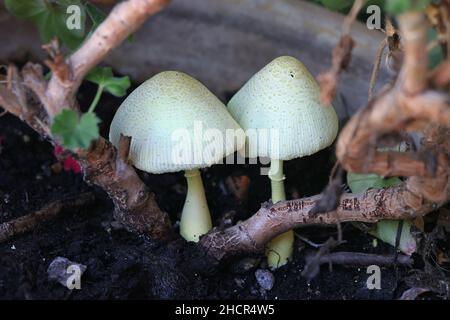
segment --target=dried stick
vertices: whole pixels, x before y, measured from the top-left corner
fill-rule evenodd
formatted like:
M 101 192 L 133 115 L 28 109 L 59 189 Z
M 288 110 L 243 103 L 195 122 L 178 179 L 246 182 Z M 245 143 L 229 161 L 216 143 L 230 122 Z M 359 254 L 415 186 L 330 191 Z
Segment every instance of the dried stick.
M 426 188 L 421 184 L 432 183 L 437 183 L 436 179 L 425 180 L 412 178 L 402 185 L 385 189 L 371 190 L 361 194 L 354 194 L 348 193 L 341 196 L 338 208 L 331 212 L 311 214 L 311 210 L 321 198 L 317 196 L 295 200 L 286 201 L 271 205 L 263 205 L 260 210 L 247 220 L 225 230 L 214 229 L 200 240 L 200 244 L 203 248 L 207 256 L 219 261 L 234 255 L 261 251 L 267 242 L 276 236 L 288 230 L 303 226 L 314 225 L 331 225 L 336 224 L 338 218 L 340 222 L 358 221 L 372 223 L 387 219 L 397 220 L 402 219 L 409 219 L 427 214 L 439 206 L 450 200 L 450 180 L 447 172 L 435 188 L 440 190 L 442 199 L 439 203 L 427 200 L 425 195 L 419 193 Z
M 425 15 L 417 12 L 408 12 L 399 16 L 398 19 L 403 42 L 404 60 L 400 75 L 399 83 L 401 91 L 408 95 L 416 95 L 424 91 L 427 85 L 428 54 L 426 50 L 427 40 L 427 24 Z
M 354 41 L 350 35 L 351 27 L 356 18 L 358 13 L 366 1 L 364 0 L 356 0 L 353 4 L 352 8 L 345 20 L 342 29 L 342 35 L 337 46 L 333 49 L 332 67 L 326 72 L 319 75 L 318 80 L 320 84 L 320 100 L 322 105 L 329 105 L 335 97 L 340 73 L 348 67 L 351 59 L 351 53 L 354 46 Z
M 335 264 L 353 266 L 366 266 L 370 265 L 387 266 L 399 265 L 410 266 L 413 262 L 410 256 L 399 254 L 396 261 L 395 256 L 391 255 L 382 255 L 370 254 L 354 252 L 335 252 L 321 257 L 319 263 L 322 264 L 326 264 L 330 263 Z
M 81 207 L 93 202 L 96 199 L 92 193 L 88 192 L 89 193 L 84 193 L 64 199 L 54 201 L 37 211 L 23 216 L 19 218 L 0 224 L 0 243 L 8 240 L 18 235 L 22 234 L 35 228 L 39 224 L 49 220 L 59 215 L 63 210 Z
M 373 91 L 375 87 L 378 77 L 380 69 L 381 62 L 384 50 L 386 48 L 387 44 L 387 39 L 383 39 L 379 45 L 377 51 L 373 68 L 370 81 L 368 93 L 368 100 L 370 101 L 373 95 Z
M 323 264 L 329 264 L 331 269 L 333 264 L 348 266 L 366 266 L 370 265 L 385 266 L 395 266 L 399 265 L 408 266 L 412 265 L 413 261 L 410 256 L 402 255 L 381 255 L 352 252 L 337 252 L 320 255 L 318 253 L 310 255 L 306 259 L 306 263 L 302 275 L 311 281 L 320 271 L 320 266 Z
M 351 31 L 351 28 L 353 24 L 356 19 L 358 14 L 366 2 L 366 0 L 356 0 L 353 4 L 351 9 L 344 21 L 342 28 L 342 34 L 345 35 L 349 35 Z

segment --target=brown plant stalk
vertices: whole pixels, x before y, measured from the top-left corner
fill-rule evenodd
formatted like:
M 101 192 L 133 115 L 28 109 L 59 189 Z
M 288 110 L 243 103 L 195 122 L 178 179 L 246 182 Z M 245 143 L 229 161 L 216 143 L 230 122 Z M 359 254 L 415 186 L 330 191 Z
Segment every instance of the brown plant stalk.
M 288 230 L 303 226 L 314 225 L 335 225 L 338 219 L 342 222 L 358 221 L 362 222 L 373 223 L 386 219 L 409 219 L 426 214 L 450 200 L 450 181 L 448 174 L 439 181 L 442 200 L 438 202 L 428 201 L 424 195 L 420 194 L 421 188 L 417 188 L 419 181 L 411 180 L 401 186 L 369 191 L 361 194 L 353 194 L 349 193 L 342 195 L 336 211 L 315 214 L 310 211 L 320 199 L 320 195 L 296 200 L 285 201 L 272 205 L 263 205 L 260 210 L 247 220 L 224 230 L 215 229 L 201 239 L 200 243 L 206 251 L 207 255 L 219 261 L 225 258 L 238 254 L 257 252 L 263 250 L 266 243 L 276 236 Z

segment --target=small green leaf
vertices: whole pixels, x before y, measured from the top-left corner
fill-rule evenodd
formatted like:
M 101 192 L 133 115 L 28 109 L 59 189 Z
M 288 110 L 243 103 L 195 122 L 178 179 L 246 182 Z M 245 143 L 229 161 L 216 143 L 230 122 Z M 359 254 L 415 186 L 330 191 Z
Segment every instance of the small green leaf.
M 445 58 L 443 52 L 441 45 L 438 45 L 429 50 L 428 56 L 429 58 L 429 69 L 433 69 L 434 68 L 441 63 L 444 59 Z M 437 39 L 437 33 L 435 29 L 433 28 L 429 28 L 428 31 L 428 38 L 429 42 L 433 41 Z
M 387 11 L 393 14 L 399 14 L 407 11 L 410 7 L 410 0 L 390 0 L 386 2 L 386 8 L 385 6 L 386 11 Z
M 399 178 L 395 177 L 389 178 L 384 178 L 376 174 L 360 174 L 348 172 L 347 177 L 347 183 L 353 193 L 361 193 L 374 188 L 378 189 L 380 188 L 384 188 L 401 184 L 403 182 Z
M 347 173 L 347 183 L 353 193 L 361 193 L 366 191 L 369 189 L 374 189 L 384 188 L 401 184 L 402 182 L 399 178 L 395 177 L 386 179 L 376 174 L 365 174 Z M 382 220 L 373 225 L 373 230 L 369 231 L 370 234 L 387 243 L 393 246 L 395 246 L 399 221 L 395 220 Z M 403 228 L 400 240 L 399 249 L 404 253 L 410 255 L 416 250 L 417 246 L 414 236 L 411 233 L 411 228 L 412 224 L 408 221 L 404 221 Z
M 103 21 L 104 21 L 107 15 L 100 9 L 94 5 L 88 2 L 85 6 L 86 11 L 88 15 L 92 22 L 91 34 Z
M 128 76 L 120 77 L 114 77 L 112 69 L 108 67 L 104 68 L 96 67 L 87 75 L 86 80 L 90 81 L 104 88 L 108 92 L 115 96 L 120 97 L 125 96 L 127 90 L 131 84 Z
M 355 0 L 338 0 L 340 1 L 332 0 L 321 0 L 322 5 L 329 9 L 329 10 L 336 11 L 342 11 L 347 9 L 351 7 L 354 1 Z
M 431 2 L 431 0 L 387 0 L 386 3 L 385 7 L 386 11 L 387 11 L 392 14 L 400 14 L 404 13 L 409 10 L 424 10 Z
M 100 121 L 94 113 L 86 113 L 79 117 L 77 112 L 73 110 L 65 109 L 54 118 L 51 130 L 52 133 L 62 139 L 62 144 L 65 148 L 73 150 L 77 148 L 88 148 L 93 140 L 97 139 L 99 136 L 99 131 L 98 124 Z
M 5 0 L 5 5 L 6 9 L 14 15 L 23 19 L 34 21 L 40 15 L 46 13 L 47 9 L 45 5 L 42 1 L 28 0 Z
M 396 243 L 397 233 L 399 222 L 398 220 L 382 220 L 375 224 L 374 229 L 368 233 L 372 235 L 386 243 L 390 244 L 391 246 L 395 246 Z M 417 247 L 417 243 L 415 237 L 411 232 L 412 224 L 409 220 L 404 220 L 398 249 L 405 254 L 410 255 L 416 251 Z
M 5 0 L 5 7 L 14 15 L 22 19 L 30 21 L 36 24 L 43 42 L 48 43 L 52 38 L 56 37 L 64 44 L 71 49 L 74 49 L 80 45 L 84 38 L 85 28 L 85 18 L 86 16 L 84 7 L 80 0 L 54 0 L 50 1 L 36 0 Z M 73 18 L 79 12 L 79 28 L 69 29 L 67 22 Z M 75 13 L 67 12 L 68 6 L 77 6 L 79 11 Z

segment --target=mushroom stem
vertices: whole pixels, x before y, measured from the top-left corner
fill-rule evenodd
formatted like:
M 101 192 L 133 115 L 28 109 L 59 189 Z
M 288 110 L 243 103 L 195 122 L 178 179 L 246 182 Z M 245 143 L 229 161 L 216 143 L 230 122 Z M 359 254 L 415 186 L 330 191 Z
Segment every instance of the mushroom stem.
M 283 171 L 283 160 L 271 159 L 271 164 L 270 169 L 268 175 L 271 181 L 272 199 L 272 203 L 276 203 L 280 201 L 285 201 L 286 199 L 284 184 L 285 177 Z
M 187 180 L 187 195 L 182 212 L 180 224 L 180 233 L 182 237 L 188 241 L 198 242 L 201 235 L 206 234 L 212 227 L 211 217 L 205 195 L 204 188 L 199 169 L 185 170 L 185 176 Z
M 292 230 L 290 230 L 276 237 L 269 242 L 266 248 L 266 253 L 268 264 L 271 269 L 275 269 L 287 263 L 292 256 L 294 239 L 294 234 Z M 286 200 L 284 185 L 285 177 L 283 173 L 283 161 L 281 160 L 272 159 L 270 169 L 268 175 L 271 181 L 272 195 L 272 202 L 275 203 Z

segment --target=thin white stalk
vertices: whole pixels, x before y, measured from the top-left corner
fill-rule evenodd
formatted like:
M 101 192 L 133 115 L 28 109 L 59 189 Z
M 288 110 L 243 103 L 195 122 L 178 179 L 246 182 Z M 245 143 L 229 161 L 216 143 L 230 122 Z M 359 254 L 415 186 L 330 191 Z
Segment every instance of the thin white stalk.
M 184 173 L 187 180 L 187 195 L 183 209 L 180 224 L 180 233 L 182 237 L 188 241 L 198 242 L 201 235 L 206 234 L 212 227 L 212 225 L 210 213 L 206 199 L 204 188 L 199 169 L 195 169 L 193 170 L 188 170 Z

